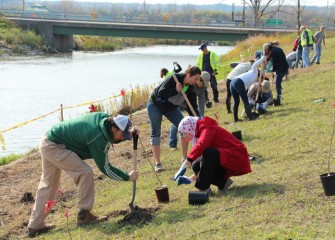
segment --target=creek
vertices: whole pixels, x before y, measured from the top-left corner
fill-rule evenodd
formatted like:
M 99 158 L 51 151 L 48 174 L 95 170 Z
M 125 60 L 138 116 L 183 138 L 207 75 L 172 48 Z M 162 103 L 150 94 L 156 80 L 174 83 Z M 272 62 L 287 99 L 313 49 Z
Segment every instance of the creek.
M 15 125 L 51 112 L 59 108 L 61 103 L 64 107 L 107 98 L 120 93 L 121 89 L 129 89 L 138 85 L 142 86 L 155 84 L 161 80 L 159 75 L 160 69 L 164 67 L 170 70 L 173 68 L 172 63 L 176 60 L 184 70 L 188 64 L 194 65 L 200 51 L 197 46 L 150 46 L 152 47 L 131 48 L 113 52 L 74 52 L 70 54 L 61 54 L 45 56 L 16 57 L 0 62 L 1 83 L 0 88 L 1 107 L 0 116 L 0 132 Z M 40 138 L 51 126 L 59 121 L 59 111 L 2 134 L 6 143 L 7 150 L 0 149 L 0 157 L 14 153 L 24 153 L 34 147 L 38 146 Z M 89 111 L 88 106 L 72 108 L 64 111 L 64 120 L 79 116 Z M 208 49 L 215 51 L 218 55 L 222 55 L 230 51 L 234 47 L 220 46 L 209 46 Z

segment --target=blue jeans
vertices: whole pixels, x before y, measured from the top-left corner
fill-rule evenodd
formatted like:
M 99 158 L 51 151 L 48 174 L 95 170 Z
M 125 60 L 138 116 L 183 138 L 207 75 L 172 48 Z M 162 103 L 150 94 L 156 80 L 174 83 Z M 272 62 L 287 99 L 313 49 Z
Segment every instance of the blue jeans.
M 306 46 L 304 47 L 303 48 L 302 53 L 303 67 L 309 67 L 310 65 L 309 55 L 311 47 L 310 46 Z
M 206 99 L 206 95 L 207 89 L 205 87 L 199 88 L 200 87 L 195 87 L 196 97 L 197 95 L 198 101 L 198 107 L 199 113 L 201 117 L 204 117 L 205 105 Z
M 321 51 L 322 51 L 321 44 L 318 45 L 314 45 L 315 54 L 314 55 L 312 59 L 311 58 L 311 63 L 314 63 L 316 59 L 316 63 L 320 63 Z
M 276 72 L 276 77 L 275 82 L 276 84 L 277 98 L 282 95 L 282 86 L 281 88 L 282 78 L 286 75 L 288 74 L 286 73 L 281 73 L 277 74 Z
M 240 79 L 238 78 L 236 78 L 231 81 L 230 86 L 231 93 L 234 100 L 234 105 L 233 109 L 234 119 L 236 121 L 238 117 L 238 108 L 240 101 L 240 96 L 241 98 L 245 109 L 249 109 L 250 107 L 247 95 L 247 91 L 246 91 L 244 82 Z
M 302 56 L 302 51 L 297 48 L 296 53 L 296 60 L 294 66 L 296 68 L 298 68 L 300 59 Z M 301 63 L 301 67 L 303 67 L 303 63 Z
M 158 146 L 160 145 L 161 135 L 161 127 L 162 119 L 163 115 L 172 123 L 176 126 L 178 126 L 180 122 L 183 118 L 184 117 L 180 110 L 178 108 L 168 111 L 163 114 L 163 113 L 150 99 L 147 104 L 147 110 L 150 122 L 151 133 L 150 140 L 150 144 L 153 145 Z
M 178 135 L 178 130 L 177 126 L 176 126 L 173 124 L 171 124 L 170 131 L 170 140 L 169 144 L 170 148 L 176 148 L 177 146 L 178 140 L 177 133 Z

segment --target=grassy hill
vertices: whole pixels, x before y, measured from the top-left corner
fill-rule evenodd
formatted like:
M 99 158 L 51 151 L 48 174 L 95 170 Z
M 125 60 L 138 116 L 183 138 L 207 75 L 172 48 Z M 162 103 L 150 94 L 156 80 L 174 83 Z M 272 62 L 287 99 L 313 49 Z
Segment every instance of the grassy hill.
M 62 189 L 68 200 L 64 204 L 69 206 L 69 228 L 59 203 L 55 206 L 55 212 L 47 218 L 47 222 L 56 224 L 57 228 L 46 235 L 42 235 L 40 239 L 208 239 L 332 239 L 335 235 L 334 197 L 325 197 L 318 175 L 327 172 L 331 135 L 334 122 L 335 82 L 334 59 L 335 37 L 327 38 L 327 50 L 323 51 L 321 65 L 314 65 L 306 69 L 292 70 L 287 81 L 283 82 L 284 106 L 268 108 L 270 113 L 253 122 L 245 121 L 237 124 L 242 130 L 243 140 L 250 154 L 257 157 L 251 164 L 253 172 L 247 175 L 232 178 L 234 183 L 225 195 L 211 197 L 209 203 L 201 206 L 189 206 L 188 201 L 188 192 L 196 189 L 191 185 L 178 186 L 170 179 L 180 166 L 180 152 L 171 152 L 168 148 L 168 131 L 170 124 L 165 120 L 163 124 L 162 162 L 167 170 L 157 175 L 161 182 L 169 187 L 170 203 L 158 205 L 154 189 L 160 185 L 147 160 L 154 161 L 149 154 L 143 154 L 143 150 L 149 151 L 149 127 L 145 111 L 134 114 L 133 120 L 142 130 L 139 147 L 139 164 L 140 178 L 137 183 L 137 189 L 135 202 L 140 208 L 155 209 L 153 220 L 145 224 L 131 225 L 121 225 L 117 222 L 122 219 L 124 214 L 120 211 L 126 211 L 132 194 L 132 185 L 128 182 L 115 182 L 102 176 L 96 179 L 96 199 L 94 213 L 111 216 L 107 222 L 83 228 L 77 228 L 75 224 L 77 211 L 76 206 L 76 189 L 65 174 L 63 176 Z M 27 220 L 33 204 L 17 204 L 20 194 L 6 204 L 0 202 L 0 209 L 7 209 L 8 214 L 13 214 L 13 206 L 22 214 L 0 228 L 0 235 L 13 239 L 22 236 L 15 233 L 15 229 L 22 234 L 25 227 L 23 222 Z M 272 40 L 264 37 L 258 37 L 239 44 L 235 51 L 223 57 L 223 61 L 236 60 L 240 52 L 245 51 L 244 58 L 251 57 L 255 49 L 260 49 L 263 43 Z M 130 143 L 123 143 L 111 152 L 111 161 L 122 168 L 130 170 L 132 165 L 132 158 L 128 157 L 132 152 Z M 35 194 L 39 177 L 39 156 L 35 152 L 35 158 L 23 159 L 22 166 L 30 169 L 34 168 L 33 180 L 29 177 L 19 183 Z M 207 115 L 214 118 L 214 114 L 218 114 L 221 126 L 227 128 L 233 117 L 227 114 L 223 100 L 226 94 L 221 90 L 220 103 L 207 111 Z M 277 36 L 287 54 L 291 48 L 293 36 Z M 331 171 L 335 171 L 335 160 L 333 150 L 330 155 Z M 18 169 L 16 175 L 31 174 L 30 171 Z M 312 101 L 323 97 L 327 101 L 316 103 Z M 0 169 L 10 174 L 10 168 Z M 186 175 L 190 175 L 192 170 L 188 169 Z M 6 234 L 11 228 L 11 235 Z M 250 52 L 245 50 L 251 46 Z M 215 193 L 217 188 L 212 188 Z

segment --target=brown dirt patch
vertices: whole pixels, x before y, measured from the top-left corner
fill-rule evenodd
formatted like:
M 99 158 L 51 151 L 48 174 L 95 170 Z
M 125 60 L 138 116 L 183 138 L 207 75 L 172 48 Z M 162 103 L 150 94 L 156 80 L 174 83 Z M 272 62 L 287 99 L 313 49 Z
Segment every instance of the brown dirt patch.
M 152 221 L 154 217 L 154 213 L 160 209 L 158 208 L 140 208 L 137 206 L 134 207 L 135 211 L 131 212 L 127 210 L 124 210 L 114 211 L 108 214 L 108 217 L 115 217 L 124 216 L 123 219 L 118 221 L 118 223 L 121 227 L 129 225 L 144 225 Z

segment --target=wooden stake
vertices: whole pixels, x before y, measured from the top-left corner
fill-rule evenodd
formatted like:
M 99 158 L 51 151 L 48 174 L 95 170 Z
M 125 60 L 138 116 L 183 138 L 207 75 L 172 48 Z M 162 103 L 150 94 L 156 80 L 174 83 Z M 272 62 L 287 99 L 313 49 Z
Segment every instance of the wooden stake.
M 60 112 L 60 119 L 62 123 L 64 121 L 63 114 L 63 106 L 61 103 Z

